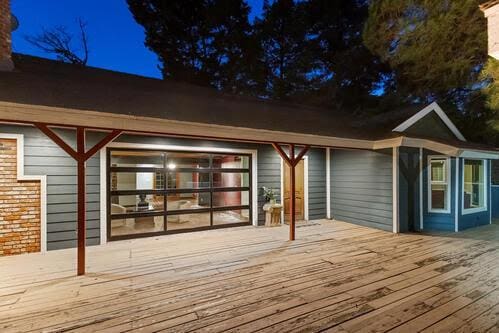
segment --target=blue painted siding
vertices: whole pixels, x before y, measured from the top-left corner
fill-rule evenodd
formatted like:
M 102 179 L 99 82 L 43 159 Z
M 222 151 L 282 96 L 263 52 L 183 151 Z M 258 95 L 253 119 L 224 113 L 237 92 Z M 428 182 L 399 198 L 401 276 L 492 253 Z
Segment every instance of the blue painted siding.
M 459 209 L 459 214 L 460 214 L 458 223 L 459 227 L 459 230 L 463 230 L 483 225 L 486 225 L 490 223 L 491 195 L 490 189 L 491 184 L 490 179 L 491 170 L 490 166 L 491 166 L 490 160 L 486 162 L 486 168 L 487 172 L 485 181 L 487 197 L 487 208 L 485 211 L 468 214 L 463 214 L 462 205 L 462 195 L 464 186 L 463 182 L 464 164 L 464 160 L 460 158 L 459 181 Z
M 492 217 L 495 218 L 499 218 L 499 185 L 492 185 L 491 190 L 491 201 Z
M 425 150 L 423 163 L 424 167 L 423 172 L 423 185 L 424 231 L 455 231 L 455 216 L 457 208 L 458 220 L 458 231 L 490 223 L 491 207 L 496 206 L 498 216 L 499 214 L 499 202 L 492 203 L 494 195 L 491 191 L 490 175 L 491 169 L 489 160 L 486 164 L 487 172 L 485 181 L 487 196 L 487 209 L 483 211 L 469 214 L 463 214 L 462 202 L 463 187 L 464 159 L 451 158 L 451 175 L 450 179 L 451 183 L 450 199 L 451 205 L 451 209 L 449 213 L 430 213 L 428 208 L 428 155 L 437 155 Z M 457 183 L 456 187 L 456 160 L 459 164 L 459 169 Z M 499 188 L 497 188 L 496 200 L 499 201 Z M 457 192 L 457 207 L 456 204 L 456 190 Z
M 420 231 L 420 210 L 419 199 L 420 195 L 419 191 L 420 177 L 419 152 L 419 148 L 400 147 L 399 150 L 399 228 L 400 232 Z

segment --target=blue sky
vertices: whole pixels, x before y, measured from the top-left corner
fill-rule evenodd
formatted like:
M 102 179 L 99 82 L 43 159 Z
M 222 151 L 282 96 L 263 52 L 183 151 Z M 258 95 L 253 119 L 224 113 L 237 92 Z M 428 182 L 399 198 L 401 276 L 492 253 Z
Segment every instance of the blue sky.
M 48 58 L 48 55 L 34 48 L 24 40 L 24 36 L 39 33 L 44 26 L 48 28 L 60 25 L 73 29 L 77 27 L 77 18 L 81 16 L 87 23 L 87 29 L 91 52 L 88 65 L 98 67 L 152 77 L 160 77 L 157 58 L 154 53 L 144 47 L 144 32 L 141 26 L 136 23 L 128 9 L 125 0 L 44 0 L 40 1 L 30 0 L 11 0 L 12 11 L 18 17 L 20 24 L 19 29 L 12 34 L 14 52 L 36 55 Z M 251 18 L 261 13 L 264 0 L 248 0 L 252 9 Z

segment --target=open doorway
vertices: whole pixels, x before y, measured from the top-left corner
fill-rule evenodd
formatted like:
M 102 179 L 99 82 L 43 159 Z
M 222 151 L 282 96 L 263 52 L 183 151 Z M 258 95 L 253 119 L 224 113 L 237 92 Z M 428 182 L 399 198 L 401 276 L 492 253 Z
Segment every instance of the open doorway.
M 296 221 L 302 221 L 307 219 L 306 204 L 307 185 L 306 182 L 306 164 L 307 160 L 305 158 L 298 163 L 295 170 L 295 217 Z M 286 163 L 283 163 L 283 182 L 282 180 L 284 190 L 282 199 L 284 204 L 284 221 L 286 222 L 290 221 L 291 213 L 290 209 L 291 203 L 291 191 L 290 168 Z

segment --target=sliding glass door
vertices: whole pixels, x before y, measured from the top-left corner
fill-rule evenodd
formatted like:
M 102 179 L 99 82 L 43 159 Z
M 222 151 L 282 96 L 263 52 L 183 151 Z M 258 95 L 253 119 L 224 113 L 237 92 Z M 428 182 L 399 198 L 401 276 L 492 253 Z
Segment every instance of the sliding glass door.
M 245 225 L 251 224 L 251 156 L 242 154 L 225 154 L 205 152 L 190 152 L 114 149 L 108 149 L 108 238 L 112 240 L 149 235 L 200 230 L 212 228 Z

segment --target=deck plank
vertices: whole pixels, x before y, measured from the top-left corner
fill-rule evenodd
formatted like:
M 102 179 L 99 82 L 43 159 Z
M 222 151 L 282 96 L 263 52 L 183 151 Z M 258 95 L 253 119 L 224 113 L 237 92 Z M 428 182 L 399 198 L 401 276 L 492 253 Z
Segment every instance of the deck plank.
M 260 228 L 244 227 L 116 242 L 87 248 L 88 274 L 82 277 L 74 276 L 75 250 L 67 250 L 0 258 L 0 332 L 6 332 L 204 332 L 380 332 L 391 331 L 396 332 L 492 331 L 498 328 L 499 308 L 499 269 L 496 264 L 499 257 L 499 225 L 494 224 L 457 234 L 405 234 L 397 235 L 342 222 L 322 220 L 297 229 L 297 241 L 287 242 L 288 231 L 286 227 Z

